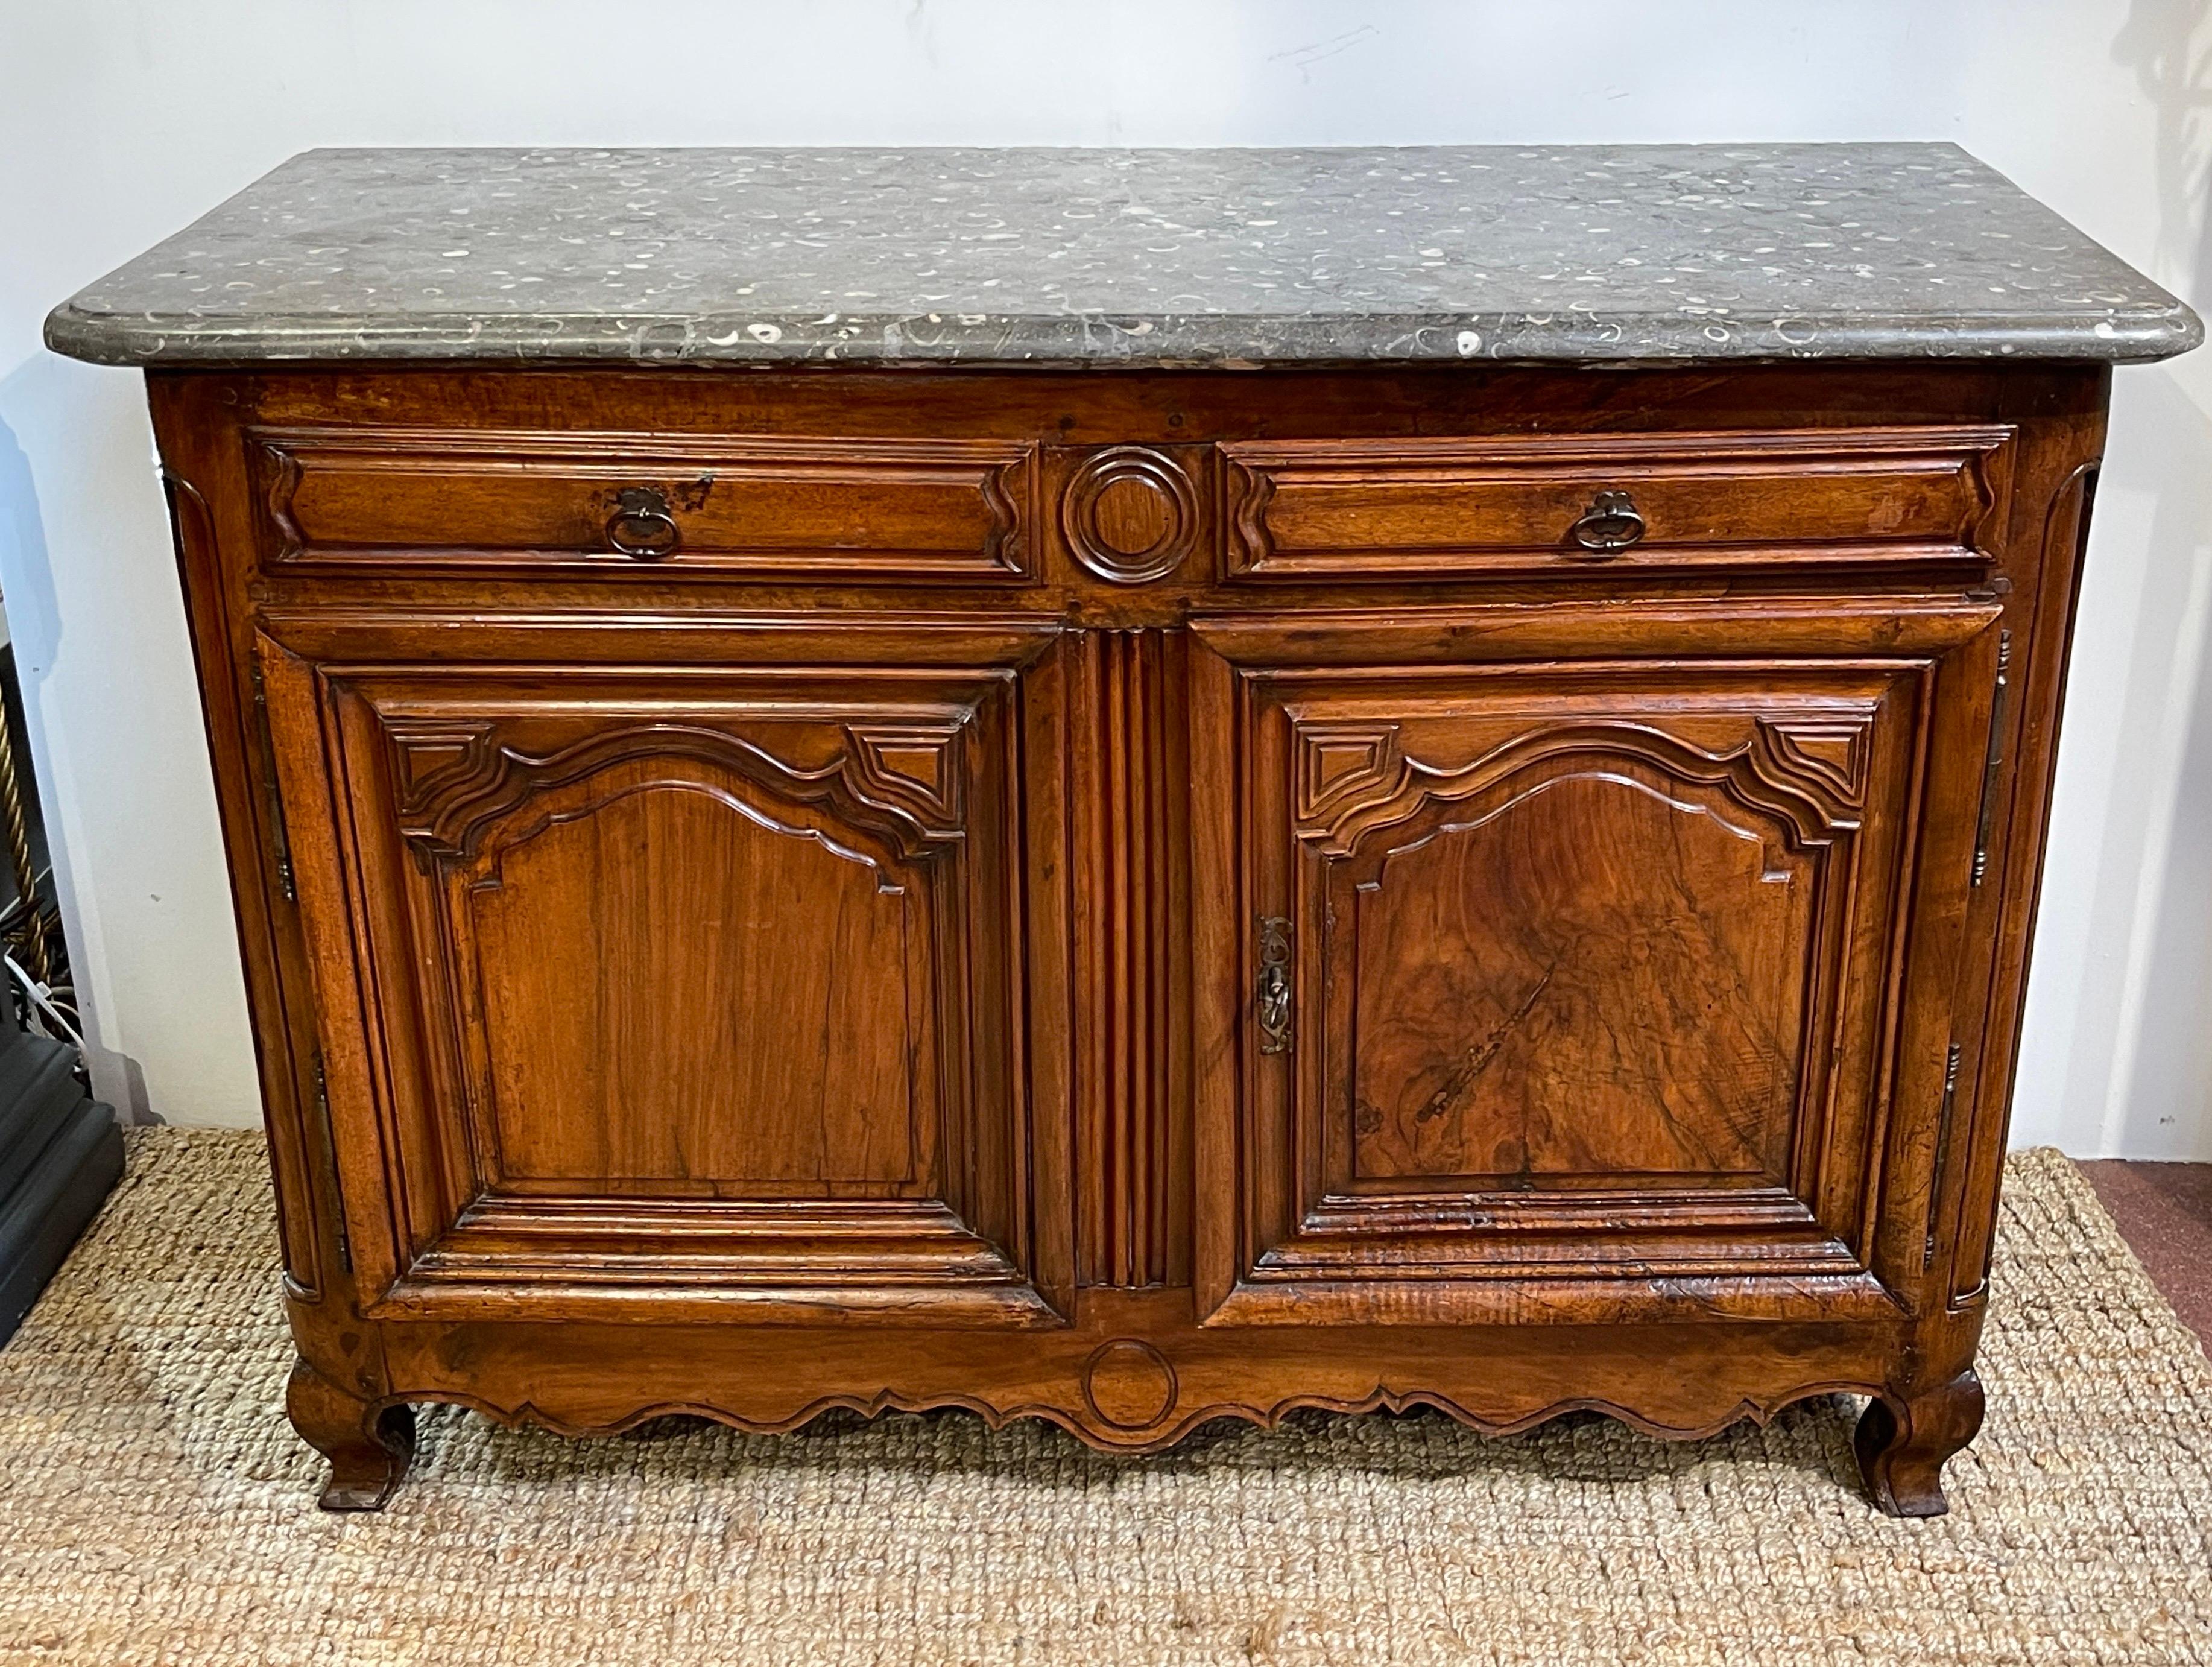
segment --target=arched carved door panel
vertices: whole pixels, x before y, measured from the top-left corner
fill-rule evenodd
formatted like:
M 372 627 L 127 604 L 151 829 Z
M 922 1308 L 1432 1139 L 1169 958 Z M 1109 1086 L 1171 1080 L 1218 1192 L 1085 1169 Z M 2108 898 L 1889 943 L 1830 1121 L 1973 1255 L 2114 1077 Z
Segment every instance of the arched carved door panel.
M 1322 859 L 1319 881 L 1324 982 L 1345 1010 L 1329 1013 L 1331 1094 L 1352 1105 L 1348 1149 L 1328 1154 L 1328 1171 L 1356 1192 L 1443 1179 L 1489 1187 L 1628 1189 L 1673 1180 L 1788 1183 L 1790 1124 L 1803 1058 L 1804 965 L 1820 908 L 1826 830 L 1808 848 L 1717 783 L 1675 775 L 1660 737 L 1626 726 L 1591 729 L 1566 756 L 1499 765 L 1487 788 L 1458 800 L 1430 795 L 1465 781 L 1418 788 L 1397 807 L 1405 821 L 1370 830 L 1342 860 Z
M 906 666 L 893 633 L 825 628 L 772 663 L 659 667 L 615 660 L 560 666 L 301 655 L 264 638 L 261 653 L 320 1006 L 354 1027 L 329 1039 L 331 1124 L 356 1245 L 392 1315 L 678 1313 L 801 1323 L 840 1310 L 938 1323 L 1057 1323 L 1052 1248 L 1066 1237 L 1064 1191 L 1036 1158 L 1022 1031 L 1030 995 L 1029 906 L 1029 859 L 1019 784 L 1026 756 L 1056 757 L 1052 726 L 1030 712 L 1022 666 L 1041 644 L 1010 644 L 1005 665 Z M 355 1201 L 382 1196 L 392 1207 L 380 1220 Z
M 927 1196 L 940 1104 L 934 992 L 926 974 L 936 949 L 931 915 L 939 866 L 902 860 L 887 843 L 714 759 L 713 730 L 675 737 L 643 727 L 601 732 L 609 746 L 636 749 L 562 785 L 529 789 L 465 851 L 420 839 L 438 894 L 429 935 L 453 945 L 455 981 L 446 1019 L 467 1067 L 463 1081 L 489 1180 L 506 1191 L 557 1194 L 583 1186 L 647 1196 Z
M 1240 770 L 1213 805 L 1212 891 L 1240 910 L 1227 957 L 1203 970 L 1226 1023 L 1225 1059 L 1200 1095 L 1201 1306 L 1215 1323 L 1452 1320 L 1728 1306 L 1773 1314 L 1892 1303 L 1875 1264 L 1885 1133 L 1917 863 L 1968 862 L 1967 830 L 1928 819 L 1939 719 L 1971 735 L 1970 678 L 1943 679 L 1946 657 L 1973 651 L 1986 621 L 1969 618 L 1934 633 L 1933 652 L 1770 656 L 1716 609 L 1708 652 L 1645 658 L 1388 662 L 1389 630 L 1366 656 L 1357 624 L 1286 636 L 1259 624 L 1203 624 L 1202 721 Z

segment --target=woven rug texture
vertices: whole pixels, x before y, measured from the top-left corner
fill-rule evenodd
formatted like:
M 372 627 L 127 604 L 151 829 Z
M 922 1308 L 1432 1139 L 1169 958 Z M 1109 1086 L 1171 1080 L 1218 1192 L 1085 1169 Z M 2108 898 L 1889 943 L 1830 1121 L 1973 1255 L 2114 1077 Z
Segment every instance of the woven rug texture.
M 258 1135 L 161 1129 L 133 1132 L 125 1182 L 0 1361 L 0 1662 L 47 1664 L 442 1664 L 533 1667 L 885 1664 L 1536 1664 L 2212 1663 L 2212 1366 L 2118 1238 L 2077 1170 L 2054 1152 L 2012 1161 L 1983 1367 L 1991 1411 L 1979 1441 L 1950 1466 L 1951 1516 L 1917 1524 L 1881 1518 L 1861 1498 L 1849 1447 L 1855 1403 L 1831 1396 L 1699 1444 L 1664 1444 L 1588 1415 L 1490 1441 L 1441 1418 L 1300 1416 L 1273 1433 L 1217 1423 L 1164 1458 L 1107 1458 L 1037 1423 L 993 1433 L 969 1415 L 892 1415 L 823 1438 L 755 1439 L 714 1428 L 665 1439 L 571 1440 L 426 1408 L 415 1470 L 381 1516 L 329 1516 L 314 1508 L 322 1462 L 291 1433 L 281 1408 L 290 1352 L 280 1311 L 272 1211 Z

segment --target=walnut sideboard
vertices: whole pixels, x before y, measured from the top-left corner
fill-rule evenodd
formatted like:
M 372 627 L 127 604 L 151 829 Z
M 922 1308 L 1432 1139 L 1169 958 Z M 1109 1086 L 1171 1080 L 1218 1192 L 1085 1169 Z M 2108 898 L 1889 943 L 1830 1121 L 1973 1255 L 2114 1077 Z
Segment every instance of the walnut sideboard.
M 2202 333 L 2191 312 L 1954 148 L 1883 145 L 1482 151 L 311 152 L 53 313 L 58 350 L 147 370 L 235 893 L 279 1204 L 298 1430 L 331 1461 L 328 1506 L 378 1506 L 405 1469 L 418 1401 L 585 1433 L 679 1411 L 783 1432 L 835 1407 L 1047 1417 L 1102 1448 L 1162 1450 L 1209 1419 L 1428 1406 L 1494 1433 L 1593 1407 L 1664 1436 L 1697 1436 L 1812 1396 L 1868 1396 L 1856 1445 L 1875 1501 L 1923 1516 L 1984 1410 L 1974 1373 L 2072 613 L 2113 364 L 2185 351 Z

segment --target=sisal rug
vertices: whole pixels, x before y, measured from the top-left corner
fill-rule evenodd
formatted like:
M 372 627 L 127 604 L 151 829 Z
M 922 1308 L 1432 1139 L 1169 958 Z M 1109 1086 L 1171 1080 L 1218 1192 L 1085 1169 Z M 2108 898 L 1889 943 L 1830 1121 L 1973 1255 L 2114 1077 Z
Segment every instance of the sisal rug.
M 1699 1445 L 1667 1445 L 1590 1418 L 1492 1443 L 1439 1418 L 1305 1418 L 1273 1433 L 1216 1425 L 1164 1460 L 1105 1459 L 1042 1425 L 991 1433 L 969 1415 L 893 1416 L 824 1439 L 753 1439 L 723 1431 L 574 1443 L 448 1411 L 427 1412 L 415 1471 L 382 1516 L 331 1517 L 313 1508 L 320 1461 L 291 1435 L 280 1410 L 288 1361 L 259 1138 L 225 1132 L 135 1132 L 129 1174 L 95 1228 L 0 1360 L 0 1662 L 88 1664 L 1076 1664 L 1081 1667 L 1188 1664 L 2148 1663 L 2212 1661 L 2212 1371 L 2063 1157 L 2035 1153 L 2013 1163 L 1984 1371 L 1991 1412 L 1978 1444 L 1951 1467 L 1952 1516 L 1915 1524 L 1876 1517 L 1855 1488 L 1850 1402 L 1826 1399 Z

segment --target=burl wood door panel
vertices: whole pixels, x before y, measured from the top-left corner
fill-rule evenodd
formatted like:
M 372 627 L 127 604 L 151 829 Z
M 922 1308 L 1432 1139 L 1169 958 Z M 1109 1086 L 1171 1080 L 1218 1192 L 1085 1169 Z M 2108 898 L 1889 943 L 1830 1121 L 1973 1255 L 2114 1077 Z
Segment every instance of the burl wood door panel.
M 1024 668 L 1050 639 L 1012 632 L 977 664 L 921 664 L 915 633 L 829 624 L 757 642 L 735 631 L 715 664 L 653 664 L 653 635 L 631 631 L 582 663 L 534 663 L 493 653 L 410 660 L 395 642 L 262 639 L 259 654 L 324 1025 L 331 1114 L 356 1266 L 384 1314 L 713 1311 L 730 1317 L 799 1322 L 845 1311 L 955 1324 L 1057 1323 L 1032 1246 L 1064 1230 L 1065 1203 L 1038 1196 L 1024 1035 L 1030 965 L 1020 784 L 1025 760 L 1054 758 L 1050 718 L 1025 697 Z
M 1237 909 L 1236 957 L 1207 969 L 1215 987 L 1253 989 L 1227 1069 L 1201 1101 L 1200 1208 L 1218 1217 L 1205 1301 L 1217 1323 L 1469 1318 L 1594 1302 L 1877 1312 L 1892 1301 L 1872 1264 L 1890 1090 L 1917 874 L 1964 885 L 1971 830 L 1928 816 L 1933 771 L 1969 770 L 1972 713 L 1942 751 L 1938 721 L 1987 682 L 1945 671 L 1993 644 L 1991 610 L 1931 605 L 1887 628 L 1859 629 L 1840 610 L 1821 648 L 1779 655 L 1767 622 L 1720 608 L 1674 652 L 1656 653 L 1620 617 L 1577 658 L 1530 657 L 1507 640 L 1454 648 L 1403 615 L 1382 625 L 1201 624 L 1206 713 L 1236 779 L 1214 797 L 1216 894 Z

